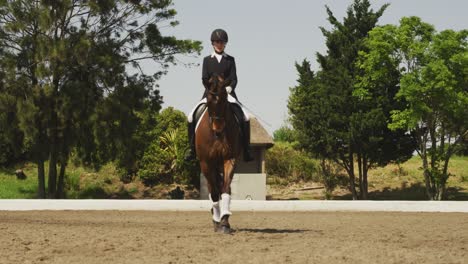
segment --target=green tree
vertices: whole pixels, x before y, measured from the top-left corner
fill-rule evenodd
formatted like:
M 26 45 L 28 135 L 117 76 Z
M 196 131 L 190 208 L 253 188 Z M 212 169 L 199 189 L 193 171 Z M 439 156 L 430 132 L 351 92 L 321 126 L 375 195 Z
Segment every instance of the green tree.
M 187 131 L 187 127 L 186 125 L 187 121 L 187 117 L 182 111 L 178 110 L 173 107 L 167 107 L 157 115 L 156 120 L 157 118 L 157 126 L 153 127 L 152 134 L 154 138 L 161 136 L 165 132 L 171 130 L 176 130 Z
M 27 151 L 27 146 L 23 145 L 24 136 L 19 127 L 19 121 L 17 116 L 16 107 L 17 106 L 16 99 L 3 85 L 3 81 L 0 80 L 0 150 L 1 148 L 0 157 L 0 166 L 8 166 L 13 162 L 23 157 Z
M 297 132 L 292 128 L 288 126 L 284 125 L 283 126 L 273 132 L 273 140 L 276 142 L 286 142 L 293 143 L 297 141 Z
M 186 115 L 182 112 L 171 107 L 167 107 L 157 117 L 157 124 L 151 133 L 152 140 L 145 152 L 140 164 L 139 176 L 148 184 L 167 183 L 173 183 L 192 184 L 198 187 L 199 179 L 199 171 L 197 161 L 192 161 L 188 162 L 184 161 L 185 152 L 188 148 L 187 121 Z
M 163 36 L 159 30 L 161 26 L 175 26 L 179 23 L 174 18 L 176 13 L 170 0 L 156 1 L 150 0 L 134 1 L 118 0 L 96 1 L 73 0 L 55 1 L 30 1 L 11 0 L 0 2 L 0 45 L 3 82 L 17 99 L 17 114 L 20 128 L 30 145 L 33 158 L 38 163 L 39 197 L 45 197 L 45 174 L 44 161 L 49 160 L 48 197 L 62 197 L 65 170 L 71 150 L 76 147 L 83 156 L 95 161 L 117 157 L 128 168 L 135 167 L 134 154 L 139 145 L 132 144 L 141 140 L 140 115 L 149 109 L 157 109 L 161 101 L 155 82 L 174 63 L 176 54 L 200 53 L 201 43 L 197 41 L 181 40 L 171 36 Z M 129 66 L 141 70 L 140 62 L 144 60 L 152 60 L 158 64 L 160 69 L 153 77 L 140 74 L 129 76 L 126 71 Z
M 392 131 L 387 128 L 387 122 L 390 118 L 390 111 L 395 108 L 393 98 L 397 91 L 397 75 L 388 75 L 388 82 L 378 88 L 375 92 L 364 98 L 357 96 L 355 92 L 355 86 L 362 73 L 356 66 L 359 52 L 365 49 L 364 43 L 369 31 L 375 27 L 378 20 L 388 5 L 383 6 L 375 12 L 370 7 L 369 0 L 355 0 L 352 6 L 348 8 L 347 15 L 341 23 L 334 16 L 331 10 L 327 7 L 328 19 L 332 26 L 332 30 L 321 29 L 326 39 L 327 51 L 325 55 L 317 53 L 317 60 L 321 69 L 315 73 L 310 68 L 310 63 L 305 60 L 300 64 L 296 64 L 296 68 L 299 74 L 298 86 L 291 88 L 291 93 L 288 104 L 293 126 L 298 132 L 300 141 L 304 148 L 317 155 L 321 160 L 326 159 L 332 160 L 343 167 L 349 176 L 350 188 L 354 199 L 367 199 L 368 187 L 367 173 L 370 168 L 376 166 L 382 166 L 403 156 L 408 157 L 412 151 L 411 140 L 402 130 Z M 355 174 L 355 161 L 357 161 L 358 179 Z
M 447 180 L 450 176 L 447 171 L 450 158 L 467 137 L 468 119 L 468 90 L 468 53 L 467 30 L 459 31 L 447 30 L 437 33 L 432 25 L 425 23 L 418 17 L 407 17 L 401 19 L 398 26 L 389 25 L 376 28 L 371 32 L 367 45 L 370 51 L 361 53 L 362 62 L 361 66 L 367 77 L 362 81 L 360 93 L 364 95 L 371 93 L 374 87 L 386 82 L 388 71 L 398 72 L 400 89 L 396 95 L 397 100 L 404 103 L 404 108 L 396 109 L 392 112 L 392 123 L 388 126 L 393 129 L 403 129 L 411 131 L 417 138 L 417 154 L 421 157 L 427 197 L 432 200 L 440 200 L 444 198 Z
M 295 149 L 293 144 L 285 141 L 277 141 L 275 145 L 266 152 L 266 157 L 265 159 L 267 171 L 269 176 L 278 177 L 288 183 L 303 182 L 314 180 L 318 180 L 317 174 L 318 166 L 314 159 L 313 160 L 309 153 Z

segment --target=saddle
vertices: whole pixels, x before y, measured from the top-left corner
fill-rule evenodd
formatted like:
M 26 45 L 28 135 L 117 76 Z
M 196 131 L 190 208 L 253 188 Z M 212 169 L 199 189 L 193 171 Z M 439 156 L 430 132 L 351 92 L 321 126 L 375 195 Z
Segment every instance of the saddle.
M 241 126 L 244 119 L 244 115 L 242 110 L 240 106 L 238 104 L 234 103 L 229 103 L 229 106 L 233 111 L 236 121 L 236 123 L 240 126 Z M 207 107 L 206 103 L 201 103 L 195 110 L 193 114 L 193 123 L 196 124 L 196 127 L 195 132 L 198 127 L 200 121 Z

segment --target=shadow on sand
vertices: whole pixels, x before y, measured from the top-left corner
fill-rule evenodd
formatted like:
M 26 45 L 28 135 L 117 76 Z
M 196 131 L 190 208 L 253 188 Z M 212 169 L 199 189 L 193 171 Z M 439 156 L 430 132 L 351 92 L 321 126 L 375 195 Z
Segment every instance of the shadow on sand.
M 297 229 L 277 229 L 267 228 L 263 229 L 243 228 L 233 230 L 236 232 L 243 232 L 256 233 L 275 234 L 280 234 L 297 233 L 301 233 L 310 232 L 313 230 Z

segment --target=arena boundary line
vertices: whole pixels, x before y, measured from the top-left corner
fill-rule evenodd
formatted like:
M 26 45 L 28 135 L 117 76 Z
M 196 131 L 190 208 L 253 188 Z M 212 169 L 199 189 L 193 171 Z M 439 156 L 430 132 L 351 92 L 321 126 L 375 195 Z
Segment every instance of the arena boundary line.
M 231 211 L 251 211 L 255 212 L 266 211 L 300 212 L 315 211 L 329 211 L 334 212 L 339 211 L 370 212 L 368 211 L 395 212 L 453 212 L 468 213 L 468 201 L 319 201 L 315 200 L 311 201 L 266 201 L 244 200 L 232 200 Z M 132 211 L 136 210 L 149 211 L 209 211 L 212 202 L 205 200 L 90 200 L 60 200 L 18 199 L 5 199 L 0 201 L 0 211 L 28 211 L 51 210 L 115 210 Z

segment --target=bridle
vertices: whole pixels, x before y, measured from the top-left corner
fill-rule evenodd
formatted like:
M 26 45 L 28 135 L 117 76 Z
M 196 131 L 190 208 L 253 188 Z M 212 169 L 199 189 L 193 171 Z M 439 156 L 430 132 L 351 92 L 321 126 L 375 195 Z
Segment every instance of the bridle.
M 226 120 L 225 119 L 225 117 L 217 115 L 212 116 L 210 112 L 211 111 L 208 111 L 210 126 L 212 125 L 214 121 Z M 215 132 L 215 137 L 217 138 L 225 131 L 225 127 L 223 127 L 223 129 L 219 132 Z M 210 94 L 214 96 L 219 96 L 219 93 L 214 92 L 209 90 L 210 89 L 206 89 L 206 91 Z
M 212 124 L 213 120 L 224 120 L 225 118 L 220 116 L 214 115 L 216 116 L 211 116 L 211 114 L 212 113 L 208 112 L 210 120 L 210 124 L 211 122 Z M 209 93 L 214 96 L 218 96 L 219 94 L 220 93 L 216 93 L 208 90 L 208 94 Z

